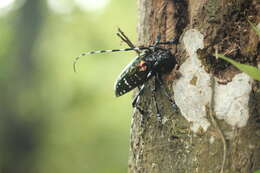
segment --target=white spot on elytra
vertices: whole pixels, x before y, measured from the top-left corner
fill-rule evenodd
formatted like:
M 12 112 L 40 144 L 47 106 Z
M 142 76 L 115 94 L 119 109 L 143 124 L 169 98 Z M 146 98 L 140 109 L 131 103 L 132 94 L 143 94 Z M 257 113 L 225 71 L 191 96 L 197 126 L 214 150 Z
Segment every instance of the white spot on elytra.
M 129 83 L 128 82 L 124 77 L 124 82 L 128 87 L 129 89 Z

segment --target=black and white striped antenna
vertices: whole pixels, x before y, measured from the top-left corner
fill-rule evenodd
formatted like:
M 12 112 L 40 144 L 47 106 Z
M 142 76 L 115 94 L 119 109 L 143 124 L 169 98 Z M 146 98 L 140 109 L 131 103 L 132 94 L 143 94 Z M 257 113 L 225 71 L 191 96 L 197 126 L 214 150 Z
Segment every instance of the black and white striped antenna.
M 155 46 L 151 46 L 147 47 L 138 47 L 130 48 L 120 49 L 104 50 L 93 51 L 82 53 L 77 57 L 75 59 L 73 63 L 73 68 L 75 73 L 76 71 L 76 65 L 79 59 L 83 56 L 94 54 L 105 53 L 115 52 L 124 51 L 132 51 L 136 50 L 134 51 L 148 50 L 154 47 Z

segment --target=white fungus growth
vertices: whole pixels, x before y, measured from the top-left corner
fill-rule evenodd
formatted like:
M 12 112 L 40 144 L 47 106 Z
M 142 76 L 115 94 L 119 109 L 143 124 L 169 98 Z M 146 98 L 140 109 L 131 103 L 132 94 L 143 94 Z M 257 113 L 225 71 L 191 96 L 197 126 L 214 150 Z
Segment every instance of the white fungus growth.
M 210 75 L 204 70 L 196 52 L 199 48 L 203 48 L 203 35 L 198 31 L 194 29 L 190 29 L 184 34 L 183 41 L 185 48 L 189 56 L 185 62 L 181 65 L 179 70 L 182 76 L 173 83 L 174 99 L 182 114 L 188 121 L 192 123 L 191 130 L 197 132 L 201 129 L 206 131 L 211 124 L 207 118 L 207 112 L 206 108 L 210 105 L 212 94 L 212 89 L 210 85 Z M 249 110 L 248 106 L 249 96 L 251 91 L 252 81 L 246 74 L 240 73 L 235 76 L 232 81 L 225 85 L 216 83 L 215 90 L 214 106 L 214 110 L 218 119 L 222 119 L 226 121 L 229 125 L 236 127 L 242 127 L 246 125 L 249 115 Z

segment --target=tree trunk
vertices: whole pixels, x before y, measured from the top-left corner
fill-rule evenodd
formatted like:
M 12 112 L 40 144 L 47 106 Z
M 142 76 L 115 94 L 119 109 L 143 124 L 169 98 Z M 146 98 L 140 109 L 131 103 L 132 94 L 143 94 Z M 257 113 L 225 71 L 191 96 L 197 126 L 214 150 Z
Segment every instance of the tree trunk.
M 216 51 L 245 64 L 260 65 L 260 48 L 259 39 L 248 21 L 260 25 L 260 5 L 258 0 L 189 0 L 139 0 L 139 23 L 138 28 L 140 45 L 150 45 L 156 40 L 156 36 L 161 33 L 163 41 L 170 40 L 174 37 L 179 38 L 179 43 L 170 47 L 179 64 L 178 77 L 173 80 L 169 80 L 173 74 L 165 75 L 164 84 L 168 86 L 178 107 L 177 113 L 173 109 L 168 99 L 164 95 L 162 89 L 156 92 L 156 99 L 159 105 L 159 109 L 163 117 L 162 122 L 158 122 L 154 102 L 151 96 L 150 88 L 154 79 L 150 80 L 141 98 L 140 105 L 146 112 L 143 127 L 141 123 L 141 115 L 137 109 L 134 113 L 131 130 L 129 166 L 129 173 L 182 173 L 186 172 L 211 173 L 223 172 L 228 173 L 250 173 L 260 169 L 260 87 L 259 83 L 239 71 L 229 64 L 221 60 L 217 60 L 213 55 Z

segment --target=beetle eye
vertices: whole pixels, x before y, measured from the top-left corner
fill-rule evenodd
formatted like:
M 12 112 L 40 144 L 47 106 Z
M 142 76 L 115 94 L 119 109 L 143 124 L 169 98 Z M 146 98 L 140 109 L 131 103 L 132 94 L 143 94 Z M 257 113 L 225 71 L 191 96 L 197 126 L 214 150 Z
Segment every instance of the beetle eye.
M 145 61 L 140 61 L 139 65 L 138 66 L 140 71 L 146 71 L 147 69 L 147 65 Z

